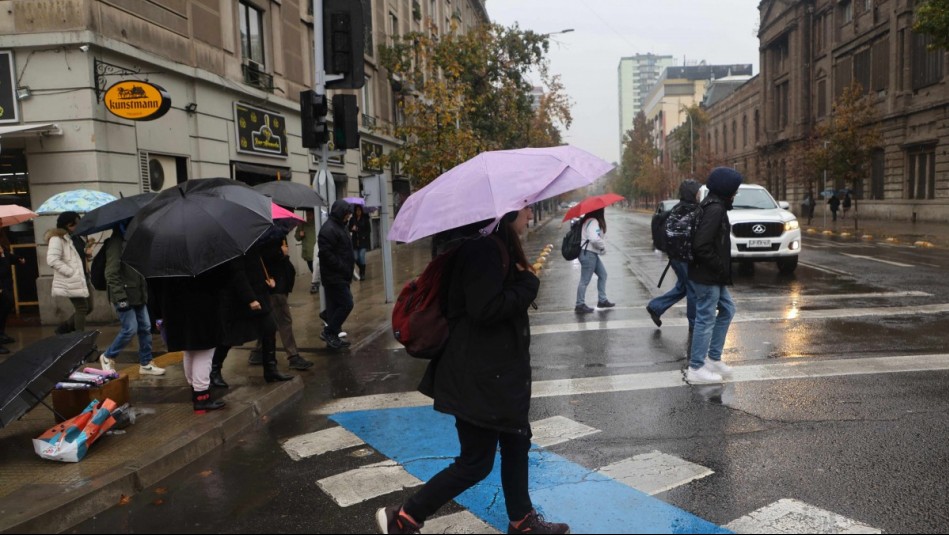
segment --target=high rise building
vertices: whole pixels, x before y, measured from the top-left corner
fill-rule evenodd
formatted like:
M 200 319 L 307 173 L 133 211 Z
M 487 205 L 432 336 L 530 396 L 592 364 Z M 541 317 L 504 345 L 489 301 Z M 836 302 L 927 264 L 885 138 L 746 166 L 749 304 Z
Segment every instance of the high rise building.
M 620 146 L 622 147 L 625 132 L 632 128 L 633 118 L 643 107 L 645 100 L 654 84 L 658 81 L 661 74 L 666 67 L 675 65 L 675 61 L 672 55 L 659 55 L 648 53 L 621 58 L 618 68 L 619 124 L 619 134 Z

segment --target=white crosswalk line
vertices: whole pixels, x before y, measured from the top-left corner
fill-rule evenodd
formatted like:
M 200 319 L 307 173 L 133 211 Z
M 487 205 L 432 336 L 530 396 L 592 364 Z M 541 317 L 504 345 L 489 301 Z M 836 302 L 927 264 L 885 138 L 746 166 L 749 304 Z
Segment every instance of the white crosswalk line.
M 294 437 L 287 440 L 281 446 L 295 462 L 305 458 L 351 447 L 363 445 L 364 443 L 360 438 L 342 427 L 335 427 Z
M 501 533 L 468 511 L 461 512 L 429 519 L 424 524 L 420 531 L 423 534 L 496 534 Z
M 840 254 L 853 258 L 868 260 L 887 264 L 899 267 L 915 267 L 914 265 L 897 262 L 878 258 L 862 255 L 857 255 L 845 253 Z
M 652 451 L 613 463 L 596 471 L 602 474 L 647 494 L 654 495 L 702 478 L 712 475 L 713 471 L 705 467 L 685 460 L 675 456 L 656 451 Z
M 420 480 L 411 475 L 400 465 L 393 461 L 390 460 L 368 465 L 333 476 L 322 479 L 317 482 L 319 487 L 335 501 L 340 507 L 346 507 L 360 503 L 373 498 L 423 484 Z
M 590 427 L 562 416 L 556 416 L 536 421 L 531 423 L 532 441 L 539 446 L 546 447 L 562 443 L 585 436 L 601 432 L 600 430 Z
M 738 533 L 763 533 L 786 534 L 808 533 L 829 534 L 859 534 L 882 533 L 880 530 L 834 513 L 818 508 L 797 500 L 783 499 L 724 525 L 724 527 Z

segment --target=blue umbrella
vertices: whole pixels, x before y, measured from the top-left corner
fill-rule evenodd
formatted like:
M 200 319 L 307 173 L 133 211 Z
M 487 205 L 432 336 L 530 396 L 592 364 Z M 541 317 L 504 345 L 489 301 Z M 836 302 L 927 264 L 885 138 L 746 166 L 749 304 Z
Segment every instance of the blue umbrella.
M 97 208 L 107 203 L 117 200 L 115 196 L 104 192 L 86 189 L 78 189 L 57 194 L 46 200 L 35 212 L 42 215 L 55 214 L 70 211 L 82 213 L 88 212 Z

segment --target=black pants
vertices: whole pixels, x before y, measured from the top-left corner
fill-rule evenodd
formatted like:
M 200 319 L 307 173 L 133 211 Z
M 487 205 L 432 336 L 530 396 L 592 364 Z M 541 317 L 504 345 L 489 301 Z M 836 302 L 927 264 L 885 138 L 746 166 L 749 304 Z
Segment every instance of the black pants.
M 257 327 L 259 335 L 259 342 L 261 347 L 262 363 L 275 362 L 277 324 L 269 312 L 267 315 L 259 317 Z M 212 366 L 220 370 L 232 346 L 228 345 L 220 345 L 215 348 L 212 360 Z
M 324 294 L 326 298 L 326 308 L 327 324 L 326 331 L 337 337 L 342 330 L 342 326 L 351 312 L 354 306 L 352 294 L 348 283 L 340 284 L 324 284 Z
M 0 292 L 0 334 L 5 334 L 5 328 L 8 316 L 13 310 L 15 306 L 12 289 L 8 289 L 4 288 L 2 292 Z
M 530 447 L 530 439 L 524 436 L 483 428 L 456 418 L 456 426 L 462 451 L 450 466 L 437 474 L 403 505 L 405 512 L 418 522 L 423 522 L 445 504 L 487 477 L 492 471 L 498 444 L 501 450 L 501 481 L 509 520 L 516 521 L 522 519 L 533 509 L 528 490 L 528 454 Z

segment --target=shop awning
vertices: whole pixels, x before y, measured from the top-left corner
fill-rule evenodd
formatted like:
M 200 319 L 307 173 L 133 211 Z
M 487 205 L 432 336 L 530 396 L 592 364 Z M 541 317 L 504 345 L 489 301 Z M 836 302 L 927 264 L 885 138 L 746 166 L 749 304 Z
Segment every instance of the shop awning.
M 26 137 L 40 135 L 51 135 L 58 136 L 63 134 L 62 130 L 56 123 L 29 123 L 23 124 L 4 126 L 0 126 L 0 138 L 7 137 Z

